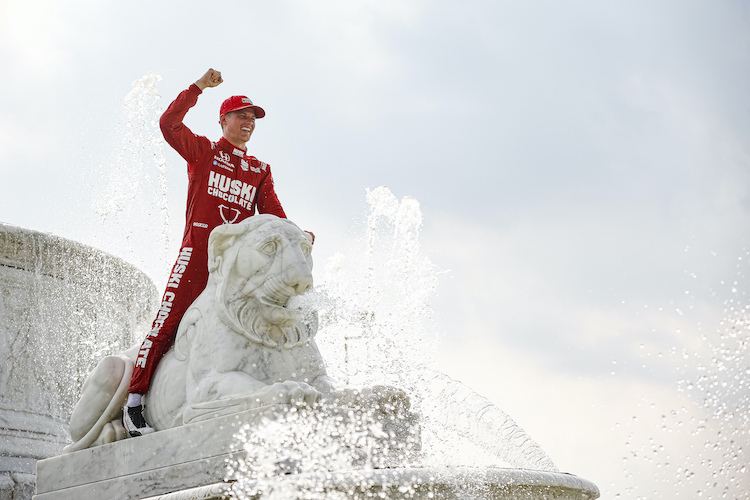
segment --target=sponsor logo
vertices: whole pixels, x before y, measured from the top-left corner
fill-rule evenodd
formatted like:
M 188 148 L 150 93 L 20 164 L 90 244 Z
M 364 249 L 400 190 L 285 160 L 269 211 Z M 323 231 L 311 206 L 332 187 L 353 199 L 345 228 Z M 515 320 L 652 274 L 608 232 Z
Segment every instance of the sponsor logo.
M 154 322 L 152 330 L 142 344 L 135 364 L 141 368 L 145 368 L 147 358 L 153 343 L 148 337 L 157 337 L 171 311 L 176 294 L 168 289 L 164 294 L 157 316 Z M 190 247 L 184 247 L 181 252 L 170 276 L 167 288 L 178 288 L 182 276 L 186 269 L 191 257 L 193 249 Z
M 194 221 L 193 226 L 203 228 L 208 228 L 208 224 L 205 223 L 195 222 Z
M 223 151 L 219 151 L 218 156 L 214 154 L 214 161 L 212 162 L 214 166 L 218 166 L 226 170 L 234 172 L 234 166 L 231 161 L 231 156 L 227 153 Z
M 233 166 L 224 164 L 225 163 L 219 163 L 218 161 L 214 160 L 213 163 L 214 166 L 217 166 L 230 172 L 234 172 Z
M 169 288 L 178 288 L 182 276 L 188 265 L 193 249 L 190 247 L 183 248 L 170 276 L 169 281 L 166 286 Z
M 253 104 L 251 100 L 248 98 L 245 97 L 241 99 L 243 104 Z
M 237 148 L 236 148 L 233 150 L 233 154 L 242 158 L 243 158 L 245 153 L 241 150 Z
M 208 195 L 217 197 L 227 202 L 237 204 L 244 208 L 250 208 L 256 194 L 257 188 L 238 179 L 233 179 L 217 172 L 210 171 L 207 190 Z
M 240 166 L 243 171 L 248 171 L 249 165 L 249 164 L 245 159 L 241 159 L 240 162 Z
M 225 224 L 232 224 L 237 221 L 240 214 L 240 210 L 233 208 L 228 207 L 224 205 L 219 206 L 220 215 Z M 235 214 L 231 218 L 230 217 L 231 214 Z

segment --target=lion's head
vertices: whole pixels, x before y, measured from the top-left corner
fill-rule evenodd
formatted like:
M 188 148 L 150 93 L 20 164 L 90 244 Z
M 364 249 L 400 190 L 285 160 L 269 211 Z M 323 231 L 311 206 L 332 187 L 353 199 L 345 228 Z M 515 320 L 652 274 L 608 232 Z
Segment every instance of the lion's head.
M 215 287 L 215 306 L 219 317 L 228 327 L 253 341 L 269 347 L 282 346 L 287 349 L 306 343 L 314 334 L 317 328 L 317 320 L 314 314 L 306 317 L 299 311 L 286 307 L 290 298 L 303 293 L 312 287 L 312 244 L 310 236 L 289 220 L 266 214 L 251 217 L 238 224 L 220 226 L 213 230 L 209 238 L 208 253 L 209 280 L 207 289 Z

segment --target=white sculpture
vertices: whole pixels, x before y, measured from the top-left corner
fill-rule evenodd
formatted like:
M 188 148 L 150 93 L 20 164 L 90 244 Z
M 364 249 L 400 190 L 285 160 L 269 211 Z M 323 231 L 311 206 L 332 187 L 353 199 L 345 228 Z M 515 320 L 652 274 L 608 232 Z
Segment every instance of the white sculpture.
M 237 412 L 278 404 L 313 406 L 323 399 L 337 406 L 378 407 L 383 414 L 408 413 L 409 401 L 405 393 L 393 387 L 379 386 L 362 390 L 340 389 L 326 374 L 325 366 L 314 340 L 317 329 L 317 314 L 287 307 L 290 298 L 303 293 L 312 287 L 312 243 L 309 236 L 290 221 L 271 215 L 257 215 L 238 224 L 220 226 L 211 233 L 208 251 L 209 280 L 205 289 L 186 312 L 178 329 L 174 345 L 161 360 L 152 380 L 147 399 L 146 417 L 157 431 Z M 120 419 L 138 345 L 121 355 L 107 357 L 93 370 L 83 387 L 82 396 L 71 417 L 71 436 L 74 442 L 64 450 L 70 452 L 126 438 Z

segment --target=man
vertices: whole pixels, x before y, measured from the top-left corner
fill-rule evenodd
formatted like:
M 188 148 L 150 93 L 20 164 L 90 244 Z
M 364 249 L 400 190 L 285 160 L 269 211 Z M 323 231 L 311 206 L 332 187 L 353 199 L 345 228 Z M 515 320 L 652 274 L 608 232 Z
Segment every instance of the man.
M 178 325 L 185 311 L 206 286 L 208 277 L 207 262 L 207 243 L 210 232 L 219 225 L 239 222 L 256 213 L 268 213 L 287 218 L 275 192 L 270 166 L 247 154 L 246 146 L 255 128 L 256 119 L 265 117 L 265 111 L 245 96 L 232 96 L 224 101 L 220 109 L 221 139 L 214 143 L 205 137 L 195 135 L 182 123 L 187 111 L 196 104 L 198 98 L 205 88 L 217 86 L 223 82 L 220 72 L 209 69 L 201 78 L 180 94 L 161 116 L 160 126 L 165 139 L 187 162 L 189 183 L 188 188 L 186 223 L 181 250 L 172 271 L 156 318 L 138 353 L 122 422 L 131 436 L 140 436 L 154 431 L 143 418 L 141 396 L 147 392 L 151 377 L 163 355 L 173 344 Z

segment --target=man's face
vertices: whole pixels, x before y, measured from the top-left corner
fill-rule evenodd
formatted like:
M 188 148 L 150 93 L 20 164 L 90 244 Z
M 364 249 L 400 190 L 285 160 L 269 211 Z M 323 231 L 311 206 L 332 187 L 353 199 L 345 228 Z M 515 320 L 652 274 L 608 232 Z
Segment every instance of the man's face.
M 248 108 L 227 113 L 221 118 L 221 122 L 223 129 L 223 136 L 231 143 L 236 146 L 244 147 L 246 142 L 248 142 L 255 128 L 255 113 L 253 109 Z

